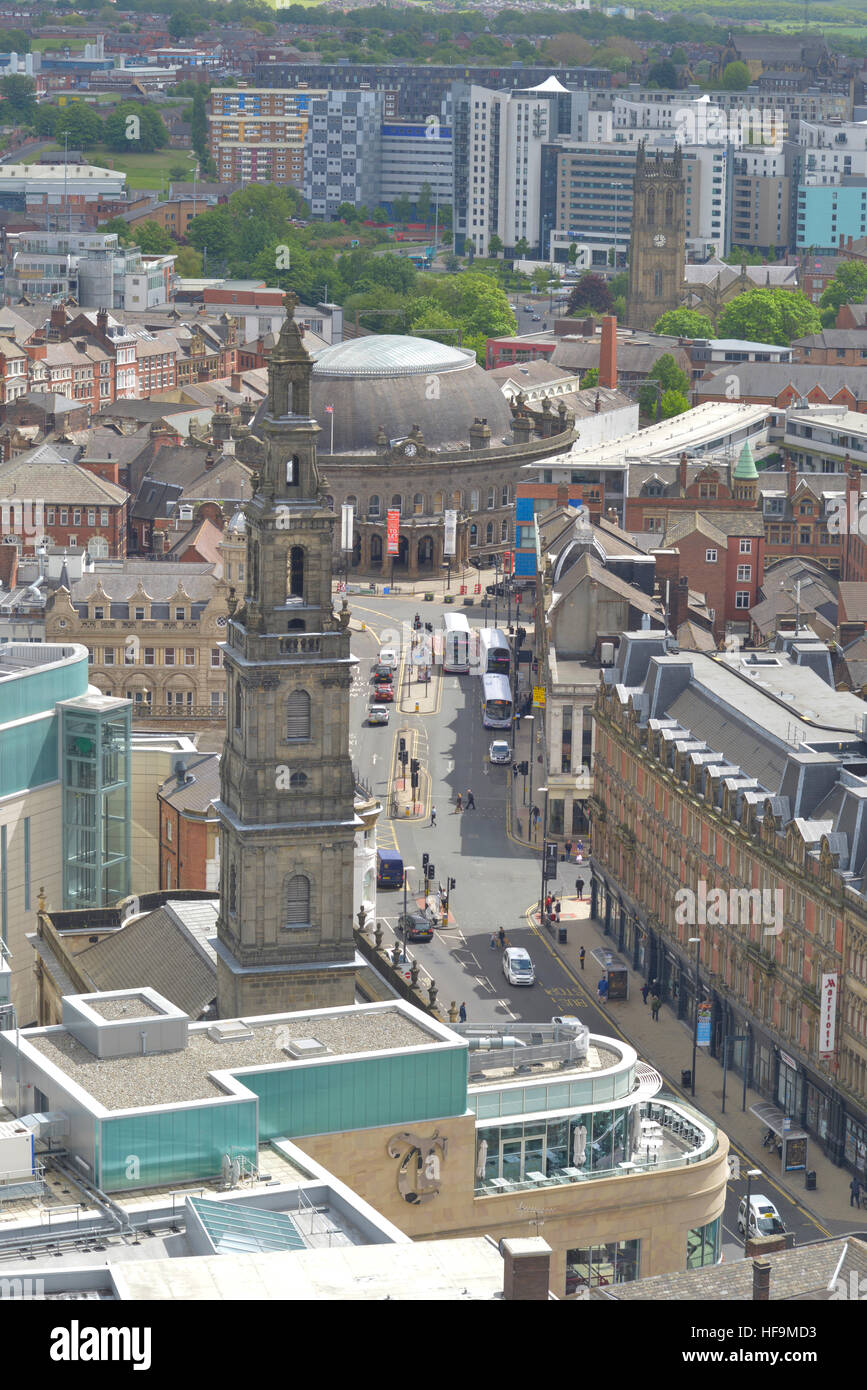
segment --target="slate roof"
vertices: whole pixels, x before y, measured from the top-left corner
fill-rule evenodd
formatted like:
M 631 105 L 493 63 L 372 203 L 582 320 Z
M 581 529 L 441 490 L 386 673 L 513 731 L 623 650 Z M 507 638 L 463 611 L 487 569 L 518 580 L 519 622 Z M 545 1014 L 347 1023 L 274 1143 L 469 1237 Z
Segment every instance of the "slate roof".
M 792 340 L 791 345 L 793 349 L 804 348 L 819 349 L 858 348 L 867 352 L 867 335 L 863 330 L 828 328 L 818 333 L 806 335 Z
M 764 536 L 764 524 L 761 515 L 754 511 L 702 511 L 697 509 L 685 514 L 681 511 L 667 514 L 667 526 L 662 543 L 665 548 L 672 547 L 696 530 L 723 545 L 732 537 Z
M 61 393 L 29 391 L 19 396 L 14 401 L 9 403 L 9 407 L 24 405 L 31 409 L 41 410 L 48 414 L 64 414 L 87 407 L 87 402 L 74 400 Z
M 684 280 L 686 284 L 710 285 L 725 288 L 740 278 L 741 267 L 730 265 L 717 259 L 713 259 L 701 264 L 688 264 L 684 266 Z M 769 284 L 774 287 L 783 287 L 796 288 L 798 279 L 798 267 L 777 263 L 772 265 L 752 266 L 745 266 L 747 280 L 760 287 Z
M 134 520 L 151 520 L 171 516 L 183 492 L 181 485 L 156 480 L 147 476 L 142 481 L 137 494 L 130 507 L 130 518 Z
M 24 453 L 8 464 L 0 466 L 0 492 L 7 497 L 15 490 L 23 497 L 38 497 L 47 503 L 76 503 L 98 505 L 121 505 L 129 496 L 125 490 L 72 463 L 60 461 L 27 461 Z
M 867 583 L 861 582 L 840 582 L 838 592 L 841 613 L 845 613 L 846 621 L 867 621 Z
M 856 1273 L 858 1282 L 867 1274 L 867 1243 L 856 1237 L 835 1239 L 763 1256 L 770 1264 L 770 1301 L 801 1300 L 824 1300 L 829 1298 L 835 1281 L 849 1297 L 851 1272 Z M 753 1261 L 745 1258 L 694 1270 L 655 1276 L 590 1290 L 591 1299 L 621 1301 L 753 1301 Z
M 86 444 L 79 461 L 110 461 L 126 464 L 137 457 L 150 442 L 151 437 L 148 428 L 139 429 L 132 433 L 126 434 L 109 425 L 99 425 L 87 431 L 76 432 L 76 437 Z
M 186 774 L 192 777 L 192 781 L 179 783 L 176 776 L 169 777 L 159 788 L 159 795 L 176 810 L 208 813 L 212 804 L 221 795 L 219 764 L 220 755 L 215 751 L 184 760 Z
M 181 587 L 191 600 L 207 602 L 213 595 L 215 587 L 212 565 L 201 562 L 157 561 L 126 559 L 122 568 L 97 567 L 77 580 L 72 581 L 71 596 L 73 603 L 86 602 L 99 587 L 114 602 L 125 604 L 141 588 L 151 600 L 168 602 Z
M 740 398 L 765 397 L 777 398 L 789 385 L 800 396 L 806 397 L 812 389 L 820 389 L 830 400 L 842 389 L 848 390 L 856 401 L 867 399 L 867 375 L 863 367 L 826 364 L 751 363 L 747 372 L 742 373 L 739 391 Z M 694 388 L 698 394 L 727 399 L 733 368 L 731 364 L 725 368 L 695 382 Z M 867 334 L 861 334 L 865 347 L 867 347 Z

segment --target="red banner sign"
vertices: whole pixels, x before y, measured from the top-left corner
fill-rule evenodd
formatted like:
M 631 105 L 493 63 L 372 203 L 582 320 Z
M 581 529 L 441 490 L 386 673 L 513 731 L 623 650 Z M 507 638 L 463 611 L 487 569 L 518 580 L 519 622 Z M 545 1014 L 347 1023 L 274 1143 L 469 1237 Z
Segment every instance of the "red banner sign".
M 396 556 L 399 552 L 399 534 L 400 514 L 398 510 L 389 510 L 387 513 L 387 554 Z

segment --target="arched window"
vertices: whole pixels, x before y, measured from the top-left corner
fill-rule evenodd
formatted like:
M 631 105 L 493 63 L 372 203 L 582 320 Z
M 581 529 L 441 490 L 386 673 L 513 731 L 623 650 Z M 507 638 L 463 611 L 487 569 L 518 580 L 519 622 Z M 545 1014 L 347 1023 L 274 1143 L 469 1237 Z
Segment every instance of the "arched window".
M 476 524 L 472 523 L 469 529 L 469 544 L 472 549 L 478 546 L 478 528 Z
M 294 875 L 285 880 L 284 902 L 285 926 L 290 927 L 310 925 L 310 883 L 307 877 L 303 875 Z
M 413 502 L 413 510 L 415 515 L 421 515 L 424 511 L 424 495 L 419 493 L 414 495 Z
M 494 510 L 496 503 L 496 495 L 495 488 L 491 487 L 488 491 L 487 500 L 487 510 Z
M 249 546 L 249 555 L 248 559 L 249 567 L 250 586 L 249 591 L 254 598 L 258 597 L 259 579 L 259 543 L 251 539 Z
M 665 209 L 666 225 L 672 225 L 674 214 L 674 197 L 673 190 L 666 191 L 666 205 Z
M 93 535 L 88 542 L 88 551 L 92 559 L 104 559 L 108 557 L 109 553 L 109 544 L 105 537 L 98 535 Z
M 493 543 L 493 522 L 488 522 L 486 528 L 486 544 L 489 545 Z
M 242 727 L 242 689 L 240 680 L 236 680 L 235 685 L 234 714 L 234 726 L 236 730 L 240 731 Z
M 508 484 L 502 487 L 501 496 L 501 505 L 505 506 L 509 505 L 510 497 L 510 489 Z
M 392 496 L 391 502 L 390 506 L 391 510 L 395 510 L 400 514 L 402 511 L 402 495 L 397 494 Z
M 460 511 L 462 506 L 462 491 L 453 491 L 451 499 L 451 505 L 453 509 Z
M 297 454 L 293 454 L 286 462 L 286 484 L 292 486 L 297 485 L 300 480 L 300 461 Z
M 372 535 L 370 542 L 370 561 L 371 567 L 379 568 L 382 564 L 382 557 L 383 547 L 382 538 L 377 535 Z
M 345 499 L 345 505 L 351 505 L 357 513 L 357 497 L 353 494 L 349 494 Z
M 305 788 L 308 784 L 308 778 L 306 773 L 302 772 L 295 772 L 290 775 L 290 789 L 297 790 Z
M 507 541 L 509 537 L 509 525 L 508 520 L 504 518 L 501 522 L 501 541 Z
M 286 699 L 286 741 L 305 741 L 311 738 L 311 702 L 309 694 L 305 691 L 295 691 Z
M 646 217 L 649 224 L 652 224 L 655 219 L 655 195 L 654 190 L 650 189 L 646 196 Z
M 369 519 L 377 519 L 380 515 L 380 498 L 378 494 L 373 494 L 369 499 L 367 513 Z
M 654 297 L 658 299 L 662 297 L 663 289 L 663 278 L 662 271 L 658 269 L 654 271 Z
M 434 514 L 439 515 L 443 510 L 443 492 L 436 492 L 434 499 L 434 506 L 433 508 Z
M 470 511 L 475 512 L 479 510 L 480 502 L 480 494 L 478 490 L 473 490 L 470 494 Z
M 303 597 L 304 591 L 304 549 L 298 545 L 290 548 L 289 563 L 289 592 L 291 596 Z
M 229 903 L 229 911 L 232 916 L 236 915 L 237 905 L 237 873 L 235 865 L 231 864 L 229 871 L 229 887 L 228 891 Z

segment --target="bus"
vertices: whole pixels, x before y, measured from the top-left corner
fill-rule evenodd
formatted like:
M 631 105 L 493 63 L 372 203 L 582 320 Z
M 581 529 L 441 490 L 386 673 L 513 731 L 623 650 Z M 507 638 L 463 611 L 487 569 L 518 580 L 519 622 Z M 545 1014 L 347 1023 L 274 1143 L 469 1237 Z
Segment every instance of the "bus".
M 481 693 L 483 720 L 483 727 L 506 729 L 511 728 L 512 718 L 512 701 L 509 681 L 506 676 L 497 674 L 483 674 L 481 678 Z
M 511 652 L 508 640 L 503 631 L 495 628 L 483 628 L 480 633 L 480 659 L 477 667 L 479 674 L 499 674 L 509 677 L 511 668 Z
M 444 623 L 443 668 L 444 672 L 467 673 L 470 669 L 470 631 L 468 622 L 465 616 L 459 613 L 453 614 L 445 614 Z

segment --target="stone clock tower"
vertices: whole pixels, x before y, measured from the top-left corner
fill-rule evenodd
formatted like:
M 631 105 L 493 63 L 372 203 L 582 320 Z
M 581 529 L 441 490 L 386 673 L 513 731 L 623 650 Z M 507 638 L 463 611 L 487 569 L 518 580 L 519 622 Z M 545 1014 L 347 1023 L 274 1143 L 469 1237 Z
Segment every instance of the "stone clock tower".
M 638 147 L 635 168 L 633 195 L 633 213 L 629 258 L 629 287 L 627 301 L 626 322 L 628 327 L 649 330 L 663 313 L 678 307 L 684 278 L 685 244 L 685 183 L 680 149 L 676 147 L 673 156 L 665 159 L 661 150 L 657 150 L 655 157 L 648 160 L 643 141 Z
M 227 673 L 228 728 L 221 764 L 220 824 L 221 892 L 217 952 L 218 1007 L 221 1018 L 348 1004 L 354 1001 L 355 955 L 353 934 L 354 782 L 348 747 L 349 688 L 352 669 L 348 607 L 335 616 L 331 599 L 333 513 L 325 503 L 316 455 L 317 424 L 310 416 L 311 363 L 293 318 L 295 298 L 289 295 L 287 317 L 270 359 L 268 400 L 253 433 L 245 427 L 235 428 L 238 455 L 254 467 L 254 496 L 245 508 L 247 541 L 246 596 L 229 623 L 223 658 Z

